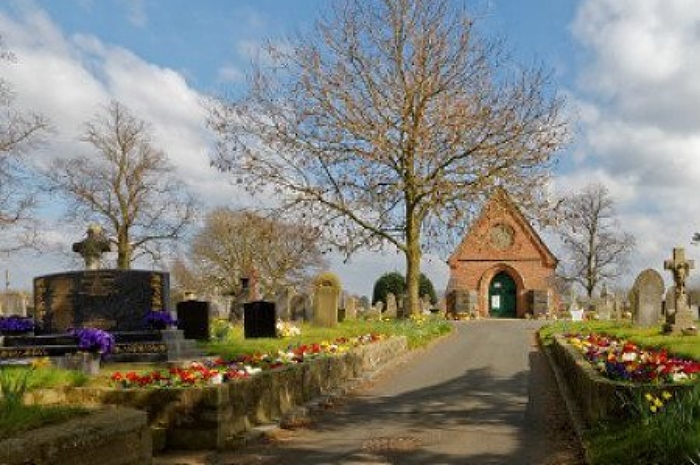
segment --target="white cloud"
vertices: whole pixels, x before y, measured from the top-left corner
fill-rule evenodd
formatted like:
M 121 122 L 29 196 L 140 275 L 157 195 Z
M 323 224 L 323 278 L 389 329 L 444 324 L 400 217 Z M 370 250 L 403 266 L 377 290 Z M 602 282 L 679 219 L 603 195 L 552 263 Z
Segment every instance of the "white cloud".
M 84 123 L 112 99 L 119 100 L 152 126 L 155 144 L 167 153 L 183 179 L 207 205 L 236 205 L 249 200 L 238 187 L 230 184 L 228 177 L 211 167 L 209 161 L 212 137 L 205 126 L 206 111 L 203 105 L 204 96 L 189 86 L 185 79 L 174 70 L 149 63 L 127 50 L 103 42 L 97 37 L 81 34 L 66 36 L 44 11 L 28 5 L 13 17 L 0 13 L 0 27 L 6 47 L 17 56 L 16 64 L 1 64 L 3 77 L 9 81 L 17 95 L 16 103 L 19 107 L 42 113 L 52 121 L 55 130 L 48 139 L 46 146 L 32 155 L 37 163 L 45 163 L 49 157 L 89 153 L 91 148 L 78 140 Z M 14 275 L 22 279 L 21 287 L 29 287 L 30 277 L 60 268 L 70 256 L 70 244 L 84 233 L 64 225 L 47 236 L 52 246 L 63 249 L 62 258 L 47 255 L 19 260 L 15 265 Z M 44 210 L 58 209 L 60 205 L 45 205 Z
M 572 29 L 574 36 L 585 49 L 587 61 L 579 76 L 578 90 L 573 101 L 580 119 L 581 135 L 574 150 L 574 168 L 560 176 L 556 183 L 569 189 L 597 180 L 604 182 L 617 202 L 623 229 L 635 234 L 638 241 L 631 274 L 626 281 L 630 283 L 640 269 L 652 267 L 663 272 L 663 260 L 669 257 L 673 246 L 688 246 L 693 232 L 700 231 L 700 205 L 695 201 L 700 183 L 700 82 L 697 78 L 700 73 L 700 10 L 695 0 L 585 0 L 580 5 Z M 697 249 L 689 248 L 689 255 L 697 254 Z

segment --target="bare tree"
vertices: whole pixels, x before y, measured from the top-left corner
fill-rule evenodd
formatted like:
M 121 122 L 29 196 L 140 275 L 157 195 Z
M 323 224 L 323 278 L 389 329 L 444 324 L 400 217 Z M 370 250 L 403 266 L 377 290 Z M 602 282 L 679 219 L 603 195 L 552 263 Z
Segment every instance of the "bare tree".
M 65 196 L 72 204 L 69 215 L 87 222 L 106 222 L 105 230 L 115 241 L 118 255 L 117 264 L 118 269 L 128 269 L 136 258 L 145 254 L 157 259 L 161 254 L 159 247 L 163 242 L 180 238 L 194 217 L 195 203 L 184 184 L 174 176 L 174 170 L 165 153 L 152 146 L 149 126 L 120 103 L 113 101 L 86 124 L 82 140 L 92 145 L 96 152 L 94 156 L 79 156 L 68 159 L 55 159 L 46 175 L 56 191 Z
M 179 274 L 184 282 L 201 290 L 218 290 L 225 293 L 239 292 L 240 279 L 255 269 L 262 291 L 273 294 L 288 285 L 298 285 L 306 281 L 311 273 L 318 271 L 325 265 L 319 232 L 315 228 L 281 221 L 273 218 L 267 218 L 251 211 L 235 211 L 228 208 L 218 208 L 208 214 L 204 226 L 194 237 L 189 254 L 191 265 L 182 267 Z
M 48 120 L 42 116 L 34 113 L 21 111 L 14 105 L 14 94 L 9 83 L 0 77 L 0 231 L 12 229 L 18 233 L 13 239 L 4 236 L 0 250 L 7 251 L 27 245 L 29 237 L 33 237 L 31 225 L 31 211 L 36 202 L 35 193 L 32 189 L 31 174 L 26 161 L 27 152 L 37 144 L 49 128 Z M 0 40 L 0 62 L 5 63 L 14 61 L 14 55 L 4 48 Z
M 566 124 L 560 117 L 563 102 L 555 96 L 546 72 L 539 68 L 518 68 L 506 59 L 499 44 L 479 38 L 471 17 L 448 0 L 350 0 L 336 4 L 329 17 L 318 21 L 314 33 L 270 52 L 276 66 L 254 68 L 247 94 L 235 100 L 219 99 L 210 111 L 210 127 L 220 136 L 214 162 L 221 170 L 229 170 L 254 193 L 273 186 L 282 197 L 282 211 L 303 214 L 331 232 L 329 240 L 348 255 L 361 248 L 391 244 L 405 255 L 409 309 L 419 311 L 418 287 L 422 252 L 431 246 L 448 245 L 439 241 L 460 230 L 496 186 L 504 185 L 523 207 L 540 197 L 554 153 L 566 139 Z
M 579 284 L 586 290 L 587 295 L 590 299 L 596 289 L 605 282 L 611 282 L 618 278 L 626 269 L 629 255 L 635 246 L 635 239 L 632 235 L 621 230 L 617 219 L 613 201 L 605 185 L 594 183 L 586 186 L 582 191 L 564 198 L 561 204 L 562 212 L 562 224 L 559 232 L 568 258 L 561 262 L 563 268 L 559 273 L 567 281 Z

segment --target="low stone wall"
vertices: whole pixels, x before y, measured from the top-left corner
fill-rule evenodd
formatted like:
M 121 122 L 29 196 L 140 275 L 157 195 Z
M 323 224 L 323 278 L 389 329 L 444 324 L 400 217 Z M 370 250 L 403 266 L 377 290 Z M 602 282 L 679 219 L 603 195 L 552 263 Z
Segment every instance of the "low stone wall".
M 555 335 L 551 353 L 565 380 L 576 403 L 585 426 L 591 426 L 603 421 L 616 418 L 622 418 L 628 415 L 624 405 L 625 400 L 634 398 L 638 395 L 648 393 L 657 394 L 662 390 L 673 392 L 688 390 L 689 386 L 679 385 L 642 385 L 610 380 L 599 373 L 584 357 L 578 350 L 567 343 L 566 338 L 560 335 Z
M 108 408 L 108 409 L 74 419 L 60 424 L 37 429 L 14 438 L 0 441 L 0 465 L 74 465 L 89 464 L 112 465 L 146 465 L 152 463 L 152 445 L 151 432 L 148 426 L 146 412 L 124 408 Z
M 252 377 L 219 385 L 195 388 L 143 389 L 72 388 L 60 390 L 34 391 L 27 401 L 41 404 L 54 403 L 67 403 L 94 406 L 109 404 L 131 407 L 145 411 L 148 416 L 148 422 L 155 435 L 156 448 L 196 449 L 227 448 L 235 446 L 241 434 L 254 426 L 275 421 L 295 407 L 346 384 L 350 379 L 359 378 L 408 351 L 405 338 L 392 338 L 356 348 L 344 354 L 319 358 L 300 364 L 263 372 Z

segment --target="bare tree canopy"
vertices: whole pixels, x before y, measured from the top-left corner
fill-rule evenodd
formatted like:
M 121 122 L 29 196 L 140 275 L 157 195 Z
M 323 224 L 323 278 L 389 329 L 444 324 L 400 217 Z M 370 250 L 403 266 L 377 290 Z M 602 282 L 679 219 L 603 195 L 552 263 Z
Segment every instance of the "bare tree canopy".
M 143 254 L 158 258 L 160 254 L 159 246 L 165 241 L 179 238 L 194 218 L 195 204 L 193 197 L 188 193 L 185 185 L 174 176 L 174 170 L 165 153 L 152 146 L 149 126 L 119 103 L 114 101 L 85 125 L 83 140 L 95 148 L 95 156 L 79 156 L 68 159 L 55 159 L 46 175 L 56 191 L 71 201 L 73 207 L 69 212 L 70 217 L 103 225 L 108 235 L 115 237 L 118 255 L 117 268 L 128 269 L 134 259 Z
M 36 145 L 49 128 L 48 120 L 40 115 L 18 110 L 14 104 L 14 95 L 10 84 L 0 76 L 0 230 L 14 229 L 18 234 L 11 239 L 4 235 L 0 250 L 9 250 L 26 245 L 28 236 L 23 233 L 31 233 L 30 214 L 35 202 L 35 196 L 28 179 L 30 175 L 26 161 L 27 151 Z M 0 40 L 0 65 L 14 61 L 12 53 L 5 50 Z
M 210 112 L 210 127 L 220 136 L 214 163 L 235 176 L 254 192 L 273 185 L 284 199 L 282 207 L 286 212 L 302 212 L 331 232 L 329 240 L 348 254 L 362 248 L 390 243 L 406 256 L 409 307 L 415 312 L 419 309 L 418 288 L 422 250 L 440 243 L 465 224 L 494 187 L 502 184 L 520 203 L 535 200 L 548 176 L 553 155 L 566 140 L 566 124 L 560 117 L 563 102 L 555 96 L 544 70 L 519 68 L 507 61 L 498 44 L 479 38 L 470 16 L 447 0 L 351 0 L 336 3 L 331 16 L 318 22 L 314 33 L 281 48 L 270 49 L 276 66 L 255 68 L 247 94 L 236 100 L 219 100 Z
M 585 289 L 588 297 L 592 297 L 595 290 L 606 281 L 609 285 L 625 271 L 629 255 L 635 246 L 635 240 L 632 235 L 621 230 L 616 217 L 614 203 L 605 185 L 594 183 L 586 186 L 582 191 L 564 198 L 562 204 L 562 223 L 560 233 L 567 259 L 560 262 L 563 267 L 559 273 L 565 280 L 579 284 Z
M 263 292 L 274 294 L 286 286 L 302 284 L 325 265 L 322 253 L 320 235 L 315 228 L 264 217 L 254 212 L 246 211 L 235 211 L 228 208 L 218 208 L 208 214 L 204 226 L 195 236 L 192 242 L 189 255 L 191 265 L 179 263 L 177 277 L 181 284 L 192 286 L 199 291 L 234 293 L 239 291 L 240 279 L 255 270 L 258 276 L 258 282 Z

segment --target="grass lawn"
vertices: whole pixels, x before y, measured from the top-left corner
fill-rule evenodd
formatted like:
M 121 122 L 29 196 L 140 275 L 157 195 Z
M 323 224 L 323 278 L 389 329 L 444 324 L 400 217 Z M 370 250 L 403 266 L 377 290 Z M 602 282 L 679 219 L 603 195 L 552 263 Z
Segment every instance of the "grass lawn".
M 202 347 L 208 354 L 231 358 L 241 354 L 272 353 L 302 344 L 319 343 L 323 341 L 331 342 L 341 337 L 354 337 L 372 333 L 390 336 L 405 336 L 411 349 L 419 347 L 438 337 L 451 331 L 451 324 L 442 317 L 435 316 L 416 319 L 407 319 L 384 321 L 368 321 L 360 320 L 343 322 L 332 328 L 322 328 L 307 324 L 296 325 L 302 330 L 299 336 L 280 338 L 266 338 L 244 339 L 242 325 L 230 325 L 223 321 L 215 321 L 213 327 L 214 341 L 206 344 Z
M 619 399 L 628 406 L 630 414 L 628 419 L 607 422 L 594 425 L 585 432 L 585 440 L 593 465 L 646 465 L 651 464 L 666 465 L 700 464 L 700 384 L 694 379 L 694 389 L 684 397 L 657 400 L 659 404 L 652 410 L 653 401 L 641 395 L 639 399 Z M 633 327 L 629 322 L 592 321 L 587 322 L 557 322 L 542 328 L 539 333 L 545 344 L 551 344 L 553 334 L 578 333 L 598 333 L 625 339 L 645 348 L 665 349 L 672 355 L 700 361 L 700 336 L 680 336 L 663 335 L 661 326 L 648 328 Z

